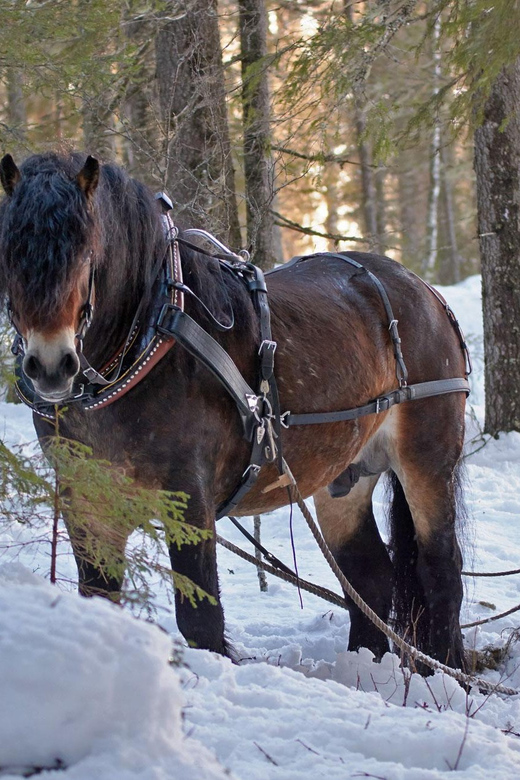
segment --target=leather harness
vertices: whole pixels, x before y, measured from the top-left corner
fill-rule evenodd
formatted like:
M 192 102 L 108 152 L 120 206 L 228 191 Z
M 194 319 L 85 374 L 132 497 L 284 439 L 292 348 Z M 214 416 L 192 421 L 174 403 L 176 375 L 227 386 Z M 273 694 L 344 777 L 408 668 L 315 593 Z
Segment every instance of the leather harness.
M 263 272 L 249 261 L 246 251 L 236 255 L 205 231 L 189 230 L 181 238 L 169 215 L 172 205 L 167 195 L 160 193 L 156 196 L 160 204 L 168 251 L 158 267 L 154 285 L 152 313 L 147 323 L 140 323 L 142 312 L 139 306 L 124 344 L 107 364 L 98 372 L 89 364 L 82 351 L 83 339 L 94 313 L 91 301 L 94 280 L 92 271 L 87 301 L 84 306 L 77 335 L 80 365 L 87 382 L 80 385 L 74 395 L 61 404 L 79 403 L 84 410 L 100 409 L 112 403 L 136 386 L 177 342 L 208 368 L 234 400 L 242 421 L 245 438 L 251 442 L 250 461 L 237 487 L 229 498 L 217 508 L 216 519 L 230 514 L 256 482 L 263 464 L 276 462 L 282 474 L 281 429 L 297 425 L 332 423 L 356 419 L 365 415 L 382 413 L 399 403 L 456 392 L 471 392 L 467 378 L 472 371 L 469 353 L 461 328 L 452 311 L 440 293 L 427 285 L 443 306 L 458 335 L 465 358 L 465 378 L 444 379 L 408 385 L 398 328 L 386 290 L 378 278 L 358 262 L 343 254 L 325 253 L 295 258 L 269 274 L 316 256 L 334 257 L 366 274 L 377 290 L 385 308 L 396 365 L 398 388 L 353 409 L 329 412 L 294 414 L 289 411 L 281 413 L 274 371 L 276 343 L 272 338 L 267 290 Z M 179 249 L 179 241 L 204 254 L 209 254 L 185 239 L 189 235 L 201 236 L 212 243 L 221 253 L 209 255 L 218 259 L 223 269 L 241 278 L 251 295 L 259 319 L 260 345 L 258 352 L 260 381 L 258 391 L 250 387 L 229 355 L 215 339 L 184 311 L 184 294 L 196 295 L 183 283 Z M 55 421 L 56 406 L 38 397 L 22 369 L 24 353 L 23 339 L 13 322 L 16 332 L 12 348 L 16 358 L 16 390 L 21 400 L 41 416 Z M 234 325 L 223 326 L 208 312 L 219 330 L 228 330 Z

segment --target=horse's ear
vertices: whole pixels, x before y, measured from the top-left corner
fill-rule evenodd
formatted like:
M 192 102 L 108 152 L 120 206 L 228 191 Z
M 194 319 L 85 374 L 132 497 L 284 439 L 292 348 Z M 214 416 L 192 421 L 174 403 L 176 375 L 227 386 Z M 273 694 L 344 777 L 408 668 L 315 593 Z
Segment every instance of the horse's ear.
M 5 192 L 9 196 L 11 196 L 16 185 L 21 179 L 21 174 L 10 154 L 6 154 L 0 161 L 0 180 Z
M 77 175 L 76 179 L 79 186 L 89 200 L 93 195 L 99 182 L 99 163 L 97 159 L 89 155 L 82 169 Z

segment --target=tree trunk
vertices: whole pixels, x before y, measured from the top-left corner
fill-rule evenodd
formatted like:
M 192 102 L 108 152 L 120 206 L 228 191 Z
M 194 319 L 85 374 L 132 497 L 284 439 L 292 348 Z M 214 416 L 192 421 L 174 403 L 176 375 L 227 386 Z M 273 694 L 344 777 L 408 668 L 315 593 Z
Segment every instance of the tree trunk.
M 478 223 L 482 273 L 486 399 L 485 431 L 494 435 L 501 431 L 520 431 L 520 59 L 498 76 L 485 107 L 483 123 L 475 132 L 475 167 L 477 182 Z
M 417 167 L 410 165 L 413 149 L 412 152 L 402 153 L 398 156 L 397 165 L 398 203 L 401 239 L 402 257 L 404 264 L 418 271 L 421 269 L 421 249 L 422 239 L 420 227 L 424 222 L 424 207 L 423 198 L 417 197 L 420 190 Z
M 381 254 L 385 254 L 387 241 L 386 237 L 387 225 L 386 194 L 386 180 L 387 172 L 386 168 L 381 165 L 375 171 L 374 176 L 376 200 L 376 220 L 377 230 L 378 250 Z
M 89 97 L 83 99 L 82 111 L 83 121 L 84 150 L 106 162 L 114 159 L 116 153 L 114 125 L 114 118 L 111 109 L 106 106 L 103 96 Z
M 366 117 L 362 97 L 358 88 L 354 87 L 353 115 L 356 133 L 356 143 L 360 162 L 362 207 L 364 227 L 370 250 L 379 253 L 383 251 L 382 243 L 378 231 L 377 190 L 370 146 L 366 138 Z M 354 23 L 353 8 L 349 0 L 344 0 L 344 13 L 349 22 Z
M 243 124 L 244 130 L 244 160 L 247 227 L 247 243 L 252 249 L 252 262 L 267 270 L 282 259 L 276 252 L 274 217 L 271 210 L 274 195 L 274 162 L 271 153 L 270 101 L 267 62 L 267 13 L 264 0 L 239 0 L 239 16 L 241 51 Z
M 341 189 L 339 185 L 339 176 L 337 166 L 326 165 L 322 177 L 325 188 L 325 198 L 327 209 L 327 216 L 325 222 L 325 232 L 331 236 L 339 234 L 339 207 L 341 205 Z M 338 252 L 338 241 L 330 238 L 328 240 L 328 247 L 329 251 Z
M 445 146 L 441 148 L 441 189 L 445 218 L 445 231 L 448 245 L 446 249 L 445 253 L 441 259 L 440 276 L 439 277 L 441 284 L 453 284 L 461 281 L 461 258 L 457 244 L 455 207 L 452 183 L 449 172 L 448 151 Z
M 215 233 L 233 248 L 240 248 L 241 242 L 234 184 L 234 176 L 226 110 L 224 77 L 217 11 L 217 0 L 191 0 L 187 3 L 174 0 L 167 3 L 164 20 L 156 40 L 157 81 L 164 137 L 164 158 L 166 162 L 165 185 L 174 201 L 176 218 L 182 227 L 200 227 Z
M 430 183 L 427 226 L 427 250 L 424 262 L 424 274 L 430 278 L 434 276 L 438 252 L 438 219 L 439 201 L 441 186 L 441 156 L 440 152 L 441 136 L 441 125 L 437 107 L 436 106 L 431 142 L 430 173 Z M 433 32 L 433 95 L 434 99 L 439 94 L 441 75 L 441 54 L 440 47 L 441 19 L 439 14 L 436 20 Z
M 160 122 L 157 109 L 156 88 L 155 37 L 157 33 L 157 26 L 155 22 L 129 18 L 125 27 L 127 36 L 133 44 L 139 47 L 140 53 L 136 68 L 122 105 L 121 116 L 123 146 L 123 154 L 126 166 L 130 174 L 155 189 L 162 189 L 164 169 L 161 158 Z

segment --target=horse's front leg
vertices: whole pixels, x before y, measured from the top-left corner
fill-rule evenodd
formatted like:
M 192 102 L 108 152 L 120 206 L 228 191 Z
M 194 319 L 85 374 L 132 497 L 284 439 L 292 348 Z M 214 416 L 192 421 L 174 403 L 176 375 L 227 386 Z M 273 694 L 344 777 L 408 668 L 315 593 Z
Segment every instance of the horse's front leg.
M 130 530 L 106 521 L 102 512 L 91 511 L 87 514 L 75 505 L 73 490 L 68 489 L 64 495 L 67 507 L 64 512 L 64 519 L 73 551 L 78 571 L 78 590 L 82 596 L 102 596 L 116 603 L 120 600 L 126 565 L 125 549 Z
M 179 549 L 176 544 L 170 544 L 169 551 L 173 571 L 187 577 L 211 597 L 211 602 L 207 597 L 197 602 L 195 606 L 177 588 L 175 595 L 177 625 L 190 646 L 214 651 L 231 657 L 230 647 L 224 635 L 224 614 L 220 599 L 217 566 L 215 520 L 213 504 L 203 500 L 191 492 L 188 504 L 188 509 L 185 515 L 186 521 L 195 526 L 212 532 L 211 537 L 194 544 L 182 545 Z

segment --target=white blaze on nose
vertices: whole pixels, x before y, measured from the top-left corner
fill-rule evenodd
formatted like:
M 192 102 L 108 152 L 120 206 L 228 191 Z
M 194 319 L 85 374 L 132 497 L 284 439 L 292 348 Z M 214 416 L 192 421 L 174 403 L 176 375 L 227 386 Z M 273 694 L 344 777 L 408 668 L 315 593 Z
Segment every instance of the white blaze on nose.
M 75 330 L 71 327 L 66 327 L 49 334 L 45 334 L 38 331 L 29 331 L 27 335 L 27 345 L 26 354 L 33 354 L 42 364 L 49 373 L 55 371 L 65 353 L 71 350 L 76 351 Z

